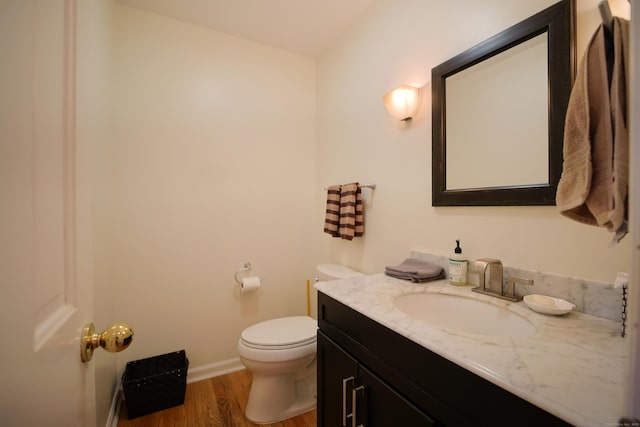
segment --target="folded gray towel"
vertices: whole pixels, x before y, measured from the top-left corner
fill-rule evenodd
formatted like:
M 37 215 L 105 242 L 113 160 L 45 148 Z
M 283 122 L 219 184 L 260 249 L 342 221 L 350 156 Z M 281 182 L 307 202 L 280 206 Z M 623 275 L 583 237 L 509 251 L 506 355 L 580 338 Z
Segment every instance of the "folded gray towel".
M 432 280 L 436 280 L 444 277 L 444 270 L 442 267 L 426 262 L 409 258 L 404 260 L 401 264 L 394 266 L 389 266 L 385 267 L 385 274 L 390 276 L 415 282 L 422 282 Z
M 424 282 L 433 281 L 445 278 L 444 270 L 438 275 L 431 277 L 418 277 L 410 275 L 391 272 L 385 270 L 385 274 L 391 277 L 410 281 L 415 283 L 419 283 Z

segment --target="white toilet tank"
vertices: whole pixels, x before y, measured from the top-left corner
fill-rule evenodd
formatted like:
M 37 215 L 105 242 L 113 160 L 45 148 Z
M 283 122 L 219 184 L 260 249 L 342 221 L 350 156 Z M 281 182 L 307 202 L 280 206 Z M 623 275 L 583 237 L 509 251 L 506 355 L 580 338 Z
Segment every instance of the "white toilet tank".
M 339 279 L 363 276 L 364 274 L 345 266 L 337 264 L 321 264 L 316 266 L 316 282 L 322 281 L 326 281 Z

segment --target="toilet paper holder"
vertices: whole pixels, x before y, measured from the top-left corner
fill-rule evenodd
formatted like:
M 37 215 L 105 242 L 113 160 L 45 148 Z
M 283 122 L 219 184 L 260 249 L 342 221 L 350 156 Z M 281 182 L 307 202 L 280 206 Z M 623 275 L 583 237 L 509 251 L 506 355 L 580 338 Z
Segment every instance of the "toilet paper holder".
M 242 268 L 238 269 L 235 273 L 234 278 L 237 284 L 242 286 L 243 285 L 242 281 L 238 279 L 238 274 L 252 270 L 252 267 L 250 262 L 246 262 L 243 266 Z M 258 279 L 262 280 L 262 276 Z

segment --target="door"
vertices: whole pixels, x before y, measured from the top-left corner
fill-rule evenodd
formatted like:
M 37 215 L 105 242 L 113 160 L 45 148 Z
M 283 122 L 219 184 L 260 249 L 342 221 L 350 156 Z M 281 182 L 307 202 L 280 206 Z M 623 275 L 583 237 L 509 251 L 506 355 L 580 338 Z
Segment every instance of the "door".
M 413 426 L 418 427 L 431 427 L 435 425 L 434 421 L 411 403 L 399 394 L 364 366 L 360 365 L 358 387 L 355 395 L 358 400 L 356 421 L 358 426 L 375 427 Z
M 88 147 L 82 147 L 75 141 L 75 0 L 0 0 L 0 51 L 2 59 L 0 70 L 0 239 L 0 318 L 2 329 L 2 346 L 0 354 L 0 426 L 95 426 L 94 371 L 92 363 L 81 363 L 79 339 L 83 324 L 92 320 L 91 245 L 91 209 Z
M 435 426 L 433 420 L 404 398 L 335 343 L 322 332 L 318 332 L 317 343 L 318 387 L 317 417 L 319 426 L 369 427 L 406 426 Z
M 317 338 L 317 367 L 318 371 L 317 380 L 317 418 L 319 426 L 352 426 L 352 392 L 358 371 L 358 362 L 327 337 L 319 330 Z

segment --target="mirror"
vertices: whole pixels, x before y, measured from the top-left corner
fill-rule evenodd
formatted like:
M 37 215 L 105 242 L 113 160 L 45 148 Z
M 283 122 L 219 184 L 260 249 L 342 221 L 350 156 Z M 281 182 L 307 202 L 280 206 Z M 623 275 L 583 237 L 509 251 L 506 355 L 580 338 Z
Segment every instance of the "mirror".
M 562 154 L 564 119 L 575 72 L 575 0 L 563 0 L 441 64 L 432 70 L 432 163 L 433 184 L 432 206 L 554 205 L 557 186 L 562 170 Z

